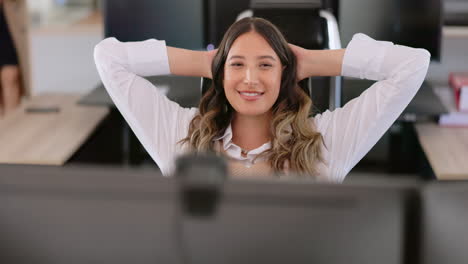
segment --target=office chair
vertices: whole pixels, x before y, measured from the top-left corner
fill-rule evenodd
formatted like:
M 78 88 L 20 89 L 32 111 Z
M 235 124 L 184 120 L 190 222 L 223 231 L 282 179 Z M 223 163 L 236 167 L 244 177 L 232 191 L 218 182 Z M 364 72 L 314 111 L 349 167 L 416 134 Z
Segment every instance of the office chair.
M 246 17 L 250 17 L 254 16 L 264 18 L 270 21 L 278 27 L 283 33 L 289 42 L 308 49 L 341 49 L 341 42 L 337 22 L 334 15 L 328 10 L 323 9 L 323 4 L 321 0 L 305 0 L 296 2 L 292 2 L 285 0 L 250 0 L 250 9 L 242 12 L 238 15 L 236 21 Z M 329 84 L 329 97 L 328 102 L 319 102 L 321 110 L 328 109 L 331 111 L 341 106 L 342 77 L 338 76 L 336 77 L 327 77 Z M 301 81 L 300 85 L 311 98 L 312 96 L 312 77 Z M 201 93 L 204 94 L 211 85 L 211 80 L 206 78 L 201 78 Z M 322 92 L 318 90 L 313 93 L 317 95 Z M 313 105 L 318 105 L 315 101 Z M 320 99 L 323 99 L 323 94 Z

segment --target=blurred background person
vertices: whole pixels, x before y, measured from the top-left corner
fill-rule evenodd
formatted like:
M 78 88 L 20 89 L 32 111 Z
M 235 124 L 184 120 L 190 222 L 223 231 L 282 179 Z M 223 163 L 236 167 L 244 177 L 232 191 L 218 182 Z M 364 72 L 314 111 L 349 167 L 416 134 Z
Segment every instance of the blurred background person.
M 0 116 L 4 116 L 16 108 L 19 104 L 22 96 L 28 96 L 30 93 L 29 68 L 28 57 L 29 50 L 28 25 L 26 0 L 0 0 Z

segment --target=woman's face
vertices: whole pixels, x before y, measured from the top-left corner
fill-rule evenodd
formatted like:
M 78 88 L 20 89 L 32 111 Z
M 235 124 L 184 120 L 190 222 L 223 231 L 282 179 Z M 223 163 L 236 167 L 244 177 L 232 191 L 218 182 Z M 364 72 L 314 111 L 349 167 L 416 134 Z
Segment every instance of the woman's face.
M 225 63 L 223 84 L 225 93 L 228 100 L 238 114 L 253 116 L 261 115 L 269 112 L 278 97 L 280 89 L 282 71 L 283 67 L 278 56 L 263 37 L 258 33 L 251 31 L 240 36 L 235 40 L 228 53 L 227 59 Z

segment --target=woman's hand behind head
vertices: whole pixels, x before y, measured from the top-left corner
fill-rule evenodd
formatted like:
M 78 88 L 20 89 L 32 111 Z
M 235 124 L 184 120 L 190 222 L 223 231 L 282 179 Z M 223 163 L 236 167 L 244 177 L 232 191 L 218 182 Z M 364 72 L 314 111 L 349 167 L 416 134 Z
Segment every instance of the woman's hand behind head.
M 307 50 L 299 46 L 292 44 L 289 43 L 289 46 L 293 52 L 296 57 L 297 61 L 297 77 L 296 75 L 297 81 L 298 81 L 302 80 L 308 77 L 306 71 L 306 67 L 305 62 L 307 55 Z
M 206 74 L 202 77 L 206 77 L 212 79 L 212 73 L 211 68 L 213 60 L 218 50 L 219 49 L 213 49 L 215 50 L 206 51 L 206 63 L 205 68 Z

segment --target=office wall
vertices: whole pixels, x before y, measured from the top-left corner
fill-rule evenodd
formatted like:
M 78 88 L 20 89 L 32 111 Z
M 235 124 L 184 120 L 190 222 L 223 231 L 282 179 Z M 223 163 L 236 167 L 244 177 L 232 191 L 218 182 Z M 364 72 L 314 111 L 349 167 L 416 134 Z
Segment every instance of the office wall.
M 94 46 L 101 40 L 103 35 L 101 26 L 96 28 L 36 30 L 31 33 L 31 46 L 32 88 L 33 95 L 48 92 L 52 92 L 75 93 L 82 94 L 86 93 L 96 86 L 100 81 L 94 62 L 93 55 Z

